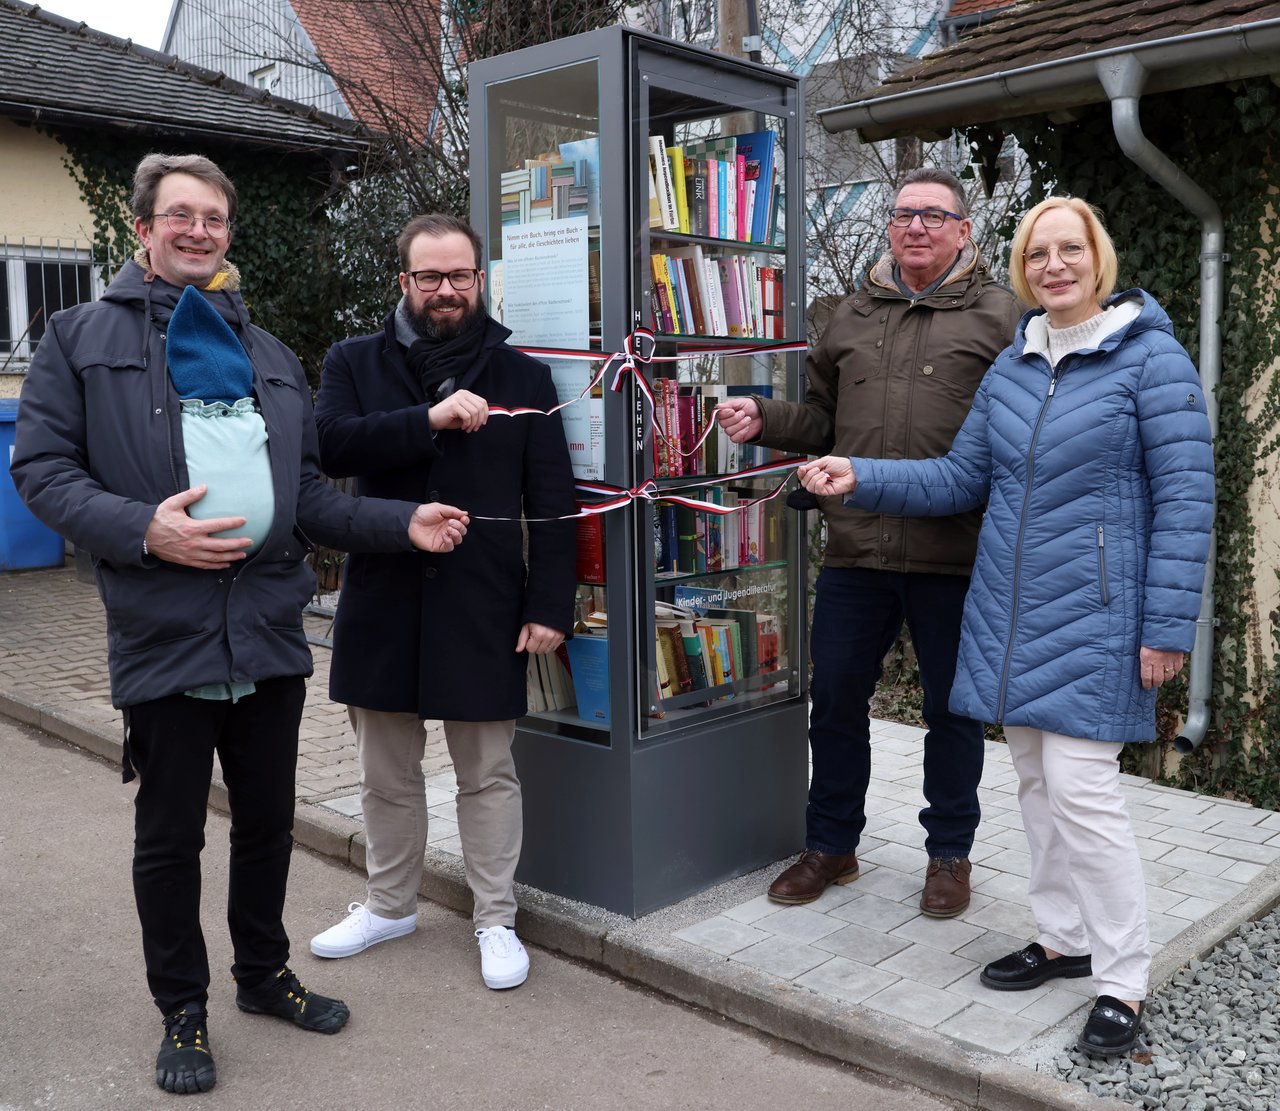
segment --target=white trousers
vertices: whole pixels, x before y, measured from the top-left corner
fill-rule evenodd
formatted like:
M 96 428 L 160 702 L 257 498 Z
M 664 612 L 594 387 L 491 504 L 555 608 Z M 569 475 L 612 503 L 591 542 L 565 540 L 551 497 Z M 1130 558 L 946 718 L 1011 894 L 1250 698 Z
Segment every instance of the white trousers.
M 1005 726 L 1004 733 L 1019 780 L 1019 798 L 1030 855 L 1030 902 L 1042 946 L 1072 957 L 1090 953 L 1096 993 L 1124 1000 L 1145 1000 L 1150 966 L 1149 939 L 1143 871 L 1119 779 L 1118 745 L 1022 727 Z
M 425 724 L 415 715 L 348 707 L 361 763 L 361 796 L 367 846 L 368 908 L 381 917 L 400 918 L 416 913 L 427 839 L 428 819 L 422 763 L 425 747 Z M 473 922 L 477 930 L 496 925 L 515 927 L 514 877 L 522 844 L 522 795 L 511 751 L 515 721 L 487 722 L 443 721 L 445 736 L 457 780 L 457 821 L 468 883 L 474 897 Z

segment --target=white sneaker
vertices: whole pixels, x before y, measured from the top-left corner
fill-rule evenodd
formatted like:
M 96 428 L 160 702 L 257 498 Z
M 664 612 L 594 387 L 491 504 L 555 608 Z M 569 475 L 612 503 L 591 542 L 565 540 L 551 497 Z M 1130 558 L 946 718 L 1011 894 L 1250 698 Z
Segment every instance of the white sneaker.
M 527 952 L 513 930 L 504 926 L 494 926 L 475 931 L 480 947 L 482 975 L 486 986 L 491 989 L 507 989 L 517 987 L 525 982 L 529 969 L 529 960 Z
M 343 921 L 312 938 L 310 947 L 313 954 L 326 958 L 342 958 L 357 954 L 377 943 L 409 934 L 416 929 L 417 914 L 397 919 L 381 917 L 369 911 L 365 905 L 353 902 L 348 908 L 348 915 Z

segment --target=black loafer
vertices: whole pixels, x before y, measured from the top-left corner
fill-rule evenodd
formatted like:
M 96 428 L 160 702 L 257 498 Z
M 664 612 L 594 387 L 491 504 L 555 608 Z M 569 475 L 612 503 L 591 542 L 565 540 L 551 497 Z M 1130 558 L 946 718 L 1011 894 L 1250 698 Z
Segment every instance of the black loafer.
M 1040 944 L 1034 942 L 1023 949 L 989 964 L 980 975 L 981 982 L 990 988 L 1007 991 L 1032 989 L 1054 978 L 1075 978 L 1091 975 L 1091 955 L 1048 957 Z
M 1138 1039 L 1145 1002 L 1141 1003 L 1136 1014 L 1123 1002 L 1116 998 L 1104 995 L 1099 996 L 1077 1042 L 1078 1049 L 1091 1056 L 1114 1056 L 1128 1052 Z

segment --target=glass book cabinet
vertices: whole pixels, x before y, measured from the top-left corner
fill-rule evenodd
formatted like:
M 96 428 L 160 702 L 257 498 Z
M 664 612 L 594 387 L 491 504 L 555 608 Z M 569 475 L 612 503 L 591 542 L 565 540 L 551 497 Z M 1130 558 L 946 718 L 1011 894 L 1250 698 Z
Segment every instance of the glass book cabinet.
M 728 443 L 713 422 L 716 403 L 736 393 L 798 400 L 802 388 L 803 274 L 802 88 L 797 77 L 618 25 L 470 65 L 471 219 L 485 242 L 490 311 L 553 369 L 582 505 L 616 504 L 616 508 L 578 519 L 578 632 L 557 656 L 530 661 L 530 711 L 517 728 L 516 758 L 524 788 L 525 836 L 519 881 L 635 918 L 801 849 L 807 778 L 806 586 L 804 520 L 774 493 L 789 472 L 776 452 Z

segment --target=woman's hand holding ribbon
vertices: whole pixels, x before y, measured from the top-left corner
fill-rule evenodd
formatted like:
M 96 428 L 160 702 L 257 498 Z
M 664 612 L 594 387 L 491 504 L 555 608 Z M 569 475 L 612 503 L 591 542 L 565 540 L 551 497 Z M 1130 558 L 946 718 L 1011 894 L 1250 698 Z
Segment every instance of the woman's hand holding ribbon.
M 802 464 L 797 468 L 797 476 L 803 487 L 818 496 L 844 495 L 852 492 L 856 486 L 856 478 L 849 458 L 840 456 L 827 456 Z

